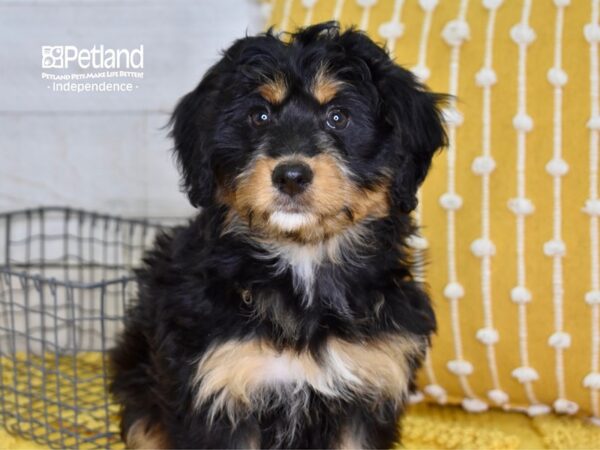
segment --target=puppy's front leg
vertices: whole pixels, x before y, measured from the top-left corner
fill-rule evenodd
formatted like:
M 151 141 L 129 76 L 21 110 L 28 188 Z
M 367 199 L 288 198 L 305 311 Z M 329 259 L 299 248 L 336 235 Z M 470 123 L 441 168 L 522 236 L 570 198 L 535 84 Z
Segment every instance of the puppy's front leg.
M 189 415 L 185 420 L 185 429 L 177 433 L 177 437 L 175 445 L 176 448 L 206 448 L 239 449 L 262 449 L 260 429 L 256 418 L 250 415 L 243 418 L 238 418 L 234 424 L 225 416 L 217 417 L 210 421 L 206 420 L 206 411 L 200 410 Z
M 171 442 L 160 423 L 152 423 L 145 417 L 142 418 L 138 419 L 128 428 L 125 437 L 125 442 L 128 449 L 167 449 L 172 448 Z
M 369 407 L 368 405 L 357 405 L 355 410 L 346 418 L 340 428 L 339 435 L 331 447 L 346 450 L 368 449 L 377 448 L 389 448 L 394 443 L 399 441 L 399 423 L 400 413 L 395 402 L 391 400 L 386 400 L 382 399 L 376 408 Z

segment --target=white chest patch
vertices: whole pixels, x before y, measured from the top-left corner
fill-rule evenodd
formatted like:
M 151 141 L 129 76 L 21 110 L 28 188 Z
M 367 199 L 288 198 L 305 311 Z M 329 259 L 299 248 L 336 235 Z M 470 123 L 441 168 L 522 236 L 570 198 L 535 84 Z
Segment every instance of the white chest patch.
M 423 340 L 408 336 L 394 335 L 361 343 L 354 343 L 331 337 L 323 349 L 322 357 L 318 361 L 309 353 L 305 351 L 299 353 L 291 350 L 278 351 L 268 343 L 256 340 L 232 340 L 213 346 L 197 364 L 194 382 L 196 389 L 195 403 L 197 407 L 210 403 L 210 413 L 212 417 L 223 411 L 235 421 L 236 411 L 249 408 L 261 411 L 273 404 L 273 398 L 297 404 L 305 401 L 298 402 L 298 397 L 308 398 L 308 388 L 332 398 L 350 399 L 355 397 L 378 398 L 382 396 L 399 399 L 405 397 L 411 370 L 407 358 L 422 354 L 427 346 Z
M 317 270 L 323 263 L 328 262 L 334 264 L 339 264 L 341 260 L 341 251 L 343 247 L 347 257 L 353 254 L 354 246 L 360 239 L 360 229 L 357 228 L 323 242 L 316 244 L 282 243 L 265 245 L 265 247 L 270 257 L 276 258 L 276 273 L 280 274 L 289 269 L 292 274 L 294 288 L 297 293 L 301 295 L 308 306 L 312 301 L 315 280 Z
M 276 273 L 280 274 L 289 269 L 291 270 L 294 289 L 297 293 L 301 295 L 307 304 L 312 302 L 313 293 L 315 278 L 315 274 L 319 266 L 323 261 L 327 254 L 327 252 L 324 244 L 312 245 L 303 245 L 292 243 L 287 244 L 273 245 L 268 249 L 271 256 L 277 258 Z
M 280 355 L 266 356 L 264 359 L 264 365 L 262 369 L 263 382 L 266 384 L 297 384 L 304 381 L 301 375 L 302 371 L 302 367 L 297 358 L 294 358 L 287 354 L 278 354 Z
M 316 274 L 320 266 L 327 262 L 336 265 L 341 263 L 343 259 L 347 261 L 357 260 L 359 248 L 366 246 L 365 238 L 366 228 L 362 225 L 357 225 L 334 237 L 316 244 L 305 244 L 290 242 L 262 242 L 263 247 L 267 253 L 267 256 L 257 254 L 257 258 L 268 259 L 272 258 L 276 259 L 275 267 L 276 275 L 280 275 L 289 269 L 292 273 L 293 285 L 295 292 L 301 295 L 306 305 L 310 305 L 313 299 Z M 312 220 L 311 216 L 301 215 L 304 219 L 290 217 L 296 214 L 280 213 L 272 213 L 271 220 L 295 222 L 299 220 Z

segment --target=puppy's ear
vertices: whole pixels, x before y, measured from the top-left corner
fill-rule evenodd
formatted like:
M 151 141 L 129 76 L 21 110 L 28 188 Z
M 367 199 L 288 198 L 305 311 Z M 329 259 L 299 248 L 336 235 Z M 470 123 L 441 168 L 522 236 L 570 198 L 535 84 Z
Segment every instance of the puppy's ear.
M 174 139 L 174 151 L 182 178 L 181 184 L 182 190 L 186 192 L 192 205 L 196 207 L 205 207 L 212 204 L 215 190 L 215 179 L 211 163 L 212 153 L 212 139 L 219 92 L 222 86 L 222 78 L 221 74 L 223 61 L 222 61 L 210 69 L 196 89 L 184 96 L 179 102 L 174 111 L 170 121 L 171 129 L 171 135 Z
M 364 76 L 370 78 L 378 92 L 380 111 L 381 116 L 391 128 L 392 164 L 394 175 L 392 186 L 392 199 L 395 206 L 408 213 L 417 206 L 416 192 L 428 172 L 434 152 L 446 144 L 446 136 L 440 107 L 447 102 L 447 96 L 430 92 L 416 78 L 411 72 L 394 63 L 386 52 L 362 32 L 350 29 L 340 37 L 347 54 L 361 59 L 365 69 L 369 67 Z
M 447 96 L 430 92 L 418 81 L 412 73 L 390 62 L 386 64 L 378 75 L 377 85 L 382 101 L 382 113 L 387 121 L 392 127 L 392 143 L 396 162 L 394 178 L 392 184 L 392 195 L 394 203 L 404 212 L 410 212 L 417 207 L 417 190 L 427 175 L 434 153 L 446 144 L 447 139 L 440 107 L 447 102 Z

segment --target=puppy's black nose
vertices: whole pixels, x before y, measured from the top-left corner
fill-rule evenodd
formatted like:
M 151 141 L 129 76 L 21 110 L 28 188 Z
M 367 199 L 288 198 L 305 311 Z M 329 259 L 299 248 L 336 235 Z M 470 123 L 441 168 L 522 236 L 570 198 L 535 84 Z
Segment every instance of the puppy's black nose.
M 313 179 L 313 173 L 310 167 L 306 164 L 299 162 L 285 162 L 277 165 L 273 171 L 272 176 L 273 185 L 277 187 L 280 191 L 292 196 L 299 194 L 306 190 L 306 189 Z

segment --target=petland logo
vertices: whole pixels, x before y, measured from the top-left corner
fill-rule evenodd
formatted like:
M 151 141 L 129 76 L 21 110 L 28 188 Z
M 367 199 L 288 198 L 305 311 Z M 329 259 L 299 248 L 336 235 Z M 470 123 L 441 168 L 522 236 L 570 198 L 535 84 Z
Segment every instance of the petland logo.
M 90 48 L 81 48 L 71 45 L 60 45 L 56 46 L 42 46 L 42 69 L 47 70 L 42 72 L 42 79 L 53 82 L 46 86 L 54 92 L 131 92 L 140 86 L 126 81 L 112 81 L 116 79 L 142 79 L 144 64 L 144 45 L 131 49 L 121 48 L 117 49 L 104 47 L 104 45 L 95 45 Z
M 42 68 L 47 69 L 67 69 L 75 62 L 80 69 L 119 69 L 123 68 L 130 69 L 143 69 L 144 64 L 144 48 L 142 44 L 137 48 L 132 50 L 128 49 L 119 49 L 105 48 L 102 44 L 98 47 L 94 46 L 90 49 L 80 49 L 75 46 L 42 46 Z

